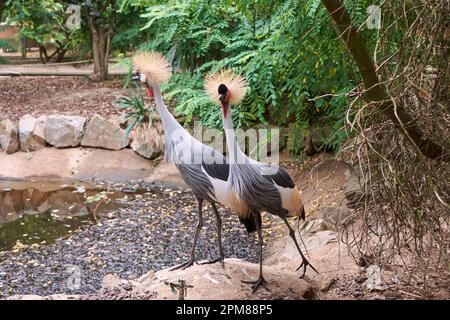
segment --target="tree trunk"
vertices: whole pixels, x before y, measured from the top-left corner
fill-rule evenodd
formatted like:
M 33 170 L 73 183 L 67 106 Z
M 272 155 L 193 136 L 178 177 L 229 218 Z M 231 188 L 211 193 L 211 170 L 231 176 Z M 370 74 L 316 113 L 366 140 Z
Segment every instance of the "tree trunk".
M 58 53 L 55 59 L 54 60 L 55 64 L 56 63 L 63 61 L 63 59 L 67 51 L 68 50 L 64 47 L 62 47 Z
M 39 53 L 40 59 L 42 64 L 44 64 L 48 61 L 47 59 L 47 55 L 46 48 L 43 46 L 45 45 L 39 44 Z
M 56 50 L 52 56 L 54 56 L 55 57 L 51 60 L 57 63 L 62 61 L 67 51 L 67 41 L 66 43 L 58 41 L 56 41 Z
M 108 73 L 109 53 L 110 49 L 110 45 L 112 30 L 112 25 L 110 22 L 108 29 L 106 30 L 102 27 L 95 24 L 94 18 L 88 15 L 88 21 L 90 30 L 92 35 L 93 45 L 92 52 L 93 50 L 94 71 L 92 79 L 96 81 L 102 81 L 107 79 Z
M 25 36 L 21 36 L 21 57 L 22 59 L 26 59 L 27 53 L 26 42 L 26 38 Z
M 450 55 L 450 22 L 445 23 L 447 24 L 439 26 L 442 28 L 439 33 L 442 35 L 442 38 L 438 39 L 438 44 L 436 47 L 436 54 L 438 58 L 436 66 L 438 71 L 437 76 L 433 90 L 433 96 L 437 103 L 448 106 L 450 99 L 450 90 L 449 86 L 450 82 L 450 64 L 448 58 Z M 450 17 L 450 3 L 448 2 L 443 13 L 442 13 L 444 17 Z
M 335 23 L 340 35 L 357 65 L 359 69 L 365 89 L 365 99 L 369 102 L 376 102 L 384 114 L 399 127 L 423 155 L 432 159 L 441 159 L 445 161 L 450 161 L 450 156 L 446 154 L 442 147 L 423 135 L 417 124 L 405 110 L 402 106 L 397 106 L 396 110 L 384 86 L 379 80 L 372 60 L 365 45 L 364 40 L 353 25 L 349 14 L 341 0 L 321 0 Z
M 4 0 L 0 0 L 0 22 L 2 22 L 3 13 L 4 9 Z

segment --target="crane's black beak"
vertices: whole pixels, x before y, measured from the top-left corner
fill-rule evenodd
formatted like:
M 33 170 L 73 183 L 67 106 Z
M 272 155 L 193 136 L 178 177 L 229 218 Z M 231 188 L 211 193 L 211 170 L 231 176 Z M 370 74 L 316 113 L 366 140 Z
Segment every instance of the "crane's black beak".
M 226 98 L 226 93 L 224 94 L 219 94 L 219 99 L 223 105 L 224 102 L 225 104 Z
M 132 74 L 131 79 L 133 81 L 140 81 L 141 77 L 141 76 L 140 72 L 135 72 L 137 73 Z

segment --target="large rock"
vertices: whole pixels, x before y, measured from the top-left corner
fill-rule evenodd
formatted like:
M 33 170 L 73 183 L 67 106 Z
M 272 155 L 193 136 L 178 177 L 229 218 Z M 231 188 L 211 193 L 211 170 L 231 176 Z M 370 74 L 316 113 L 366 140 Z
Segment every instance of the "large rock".
M 301 262 L 298 250 L 289 235 L 286 235 L 269 243 L 265 249 L 265 257 L 264 261 L 266 265 L 287 265 L 292 262 L 296 264 Z M 296 229 L 295 233 L 297 240 L 302 239 L 299 243 L 302 249 L 303 253 L 307 253 L 307 257 L 311 264 L 318 268 L 314 257 L 312 257 L 312 252 L 320 249 L 330 243 L 337 242 L 337 233 L 329 230 L 320 231 L 305 234 L 302 229 L 300 234 Z M 312 274 L 315 272 L 308 268 L 307 274 Z
M 5 150 L 6 153 L 10 154 L 15 152 L 18 151 L 19 147 L 19 139 L 18 130 L 11 120 L 6 119 L 0 122 L 0 145 L 3 150 Z
M 120 121 L 116 118 L 111 118 L 110 120 L 106 120 L 99 115 L 95 114 L 88 124 L 83 138 L 81 142 L 82 147 L 83 146 L 105 148 L 105 149 L 118 150 L 122 149 L 128 146 L 130 142 L 129 138 L 126 139 L 125 131 L 120 126 Z
M 354 210 L 350 209 L 346 207 L 333 207 L 325 206 L 321 207 L 319 212 L 318 217 L 323 220 L 324 225 L 325 225 L 327 230 L 340 231 L 354 216 Z
M 27 114 L 22 117 L 19 122 L 19 133 L 20 147 L 22 151 L 29 152 L 38 150 L 45 146 L 46 142 L 42 137 L 35 135 L 34 131 L 37 122 L 36 118 L 32 116 Z
M 53 177 L 57 177 L 73 179 L 95 179 L 121 182 L 125 182 L 131 179 L 150 179 L 154 170 L 153 166 L 149 166 L 148 160 L 140 156 L 130 149 L 123 149 L 119 151 L 115 151 L 97 148 L 65 148 L 61 149 L 51 148 L 43 148 L 33 153 L 32 157 L 26 157 L 20 152 L 13 154 L 7 154 L 4 152 L 0 152 L 0 176 L 28 179 L 30 176 Z M 161 174 L 150 181 L 160 184 L 165 183 L 168 178 L 176 185 L 182 182 L 178 171 L 173 164 L 163 172 L 161 167 Z
M 166 269 L 155 272 L 151 271 L 137 279 L 131 281 L 122 279 L 115 275 L 108 275 L 104 277 L 101 289 L 98 294 L 99 299 L 129 299 L 162 300 L 177 300 L 180 296 L 177 286 L 182 285 L 179 280 L 184 281 L 187 288 L 185 300 L 199 300 L 203 299 L 218 300 L 276 299 L 291 299 L 300 300 L 309 299 L 313 297 L 311 285 L 304 280 L 299 278 L 295 272 L 278 266 L 264 266 L 264 276 L 267 281 L 266 289 L 262 288 L 253 293 L 249 284 L 245 284 L 241 281 L 255 280 L 259 271 L 259 265 L 232 258 L 225 260 L 225 269 L 222 269 L 219 263 L 214 264 L 194 265 L 184 270 L 171 271 Z
M 45 124 L 45 137 L 48 143 L 58 148 L 71 147 L 79 146 L 83 135 L 83 129 L 87 118 L 79 116 L 51 115 L 46 119 Z
M 0 193 L 0 223 L 3 223 L 13 221 L 20 217 L 22 208 L 21 207 L 23 203 L 22 201 L 20 192 L 14 191 L 10 191 L 8 192 Z
M 155 122 L 151 127 L 146 124 L 142 125 L 135 129 L 132 135 L 131 147 L 135 152 L 144 157 L 150 159 L 154 159 L 162 153 L 164 146 L 164 140 L 162 124 L 159 122 Z
M 347 207 L 351 209 L 356 209 L 360 206 L 364 204 L 364 195 L 362 190 L 361 185 L 357 177 L 354 173 L 349 172 L 345 174 L 348 176 L 346 183 L 344 185 L 344 190 L 345 197 L 347 201 Z
M 35 136 L 42 138 L 40 139 L 46 140 L 45 133 L 45 125 L 47 118 L 47 116 L 45 115 L 41 115 L 41 116 L 37 118 L 35 125 L 34 131 L 33 132 Z

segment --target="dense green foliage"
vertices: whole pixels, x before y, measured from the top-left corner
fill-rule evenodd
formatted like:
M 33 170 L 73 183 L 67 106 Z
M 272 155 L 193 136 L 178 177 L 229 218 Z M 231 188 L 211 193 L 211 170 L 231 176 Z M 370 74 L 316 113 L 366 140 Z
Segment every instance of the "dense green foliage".
M 303 146 L 301 137 L 314 130 L 327 132 L 327 146 L 337 147 L 345 136 L 341 129 L 347 104 L 345 94 L 355 86 L 352 80 L 351 68 L 347 63 L 344 46 L 336 39 L 336 34 L 320 1 L 298 1 L 294 0 L 280 1 L 218 1 L 189 0 L 185 1 L 170 1 L 158 4 L 153 1 L 141 1 L 134 9 L 141 7 L 140 36 L 149 39 L 139 47 L 145 50 L 157 50 L 167 54 L 177 71 L 166 89 L 166 97 L 173 101 L 176 113 L 186 115 L 188 123 L 195 119 L 200 119 L 204 125 L 217 127 L 221 125 L 220 112 L 206 97 L 203 91 L 203 76 L 223 68 L 230 68 L 246 76 L 249 86 L 248 95 L 239 108 L 235 109 L 233 115 L 236 124 L 243 127 L 258 123 L 266 123 L 282 126 L 289 126 L 293 141 L 290 145 L 293 152 L 299 152 Z M 357 24 L 362 24 L 367 17 L 365 1 L 356 3 L 347 0 L 347 5 Z M 134 34 L 129 29 L 126 34 Z M 118 39 L 125 37 L 119 33 Z
M 60 60 L 68 50 L 76 50 L 83 44 L 85 40 L 81 29 L 69 29 L 65 23 L 69 15 L 66 11 L 66 5 L 65 1 L 51 0 L 31 0 L 26 2 L 19 0 L 9 0 L 5 2 L 8 15 L 8 22 L 16 24 L 19 28 L 19 33 L 21 37 L 26 37 L 36 41 L 41 47 L 41 53 L 44 53 L 47 61 L 53 58 L 47 56 L 45 45 L 53 42 Z

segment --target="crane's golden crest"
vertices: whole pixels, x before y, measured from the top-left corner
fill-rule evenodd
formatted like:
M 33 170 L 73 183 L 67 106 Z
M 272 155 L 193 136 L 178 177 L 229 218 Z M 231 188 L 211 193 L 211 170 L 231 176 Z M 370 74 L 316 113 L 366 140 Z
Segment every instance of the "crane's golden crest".
M 218 97 L 218 89 L 219 85 L 223 84 L 227 87 L 230 92 L 230 104 L 233 105 L 239 104 L 246 95 L 247 87 L 246 80 L 241 76 L 235 73 L 230 70 L 222 70 L 214 74 L 210 75 L 205 78 L 204 87 L 207 94 L 212 101 L 218 104 L 220 104 Z
M 172 70 L 171 66 L 169 62 L 161 53 L 157 52 L 141 52 L 136 54 L 133 58 L 133 67 L 138 71 L 145 75 L 149 81 L 152 81 L 156 83 L 162 82 L 163 83 L 167 83 L 171 76 Z

